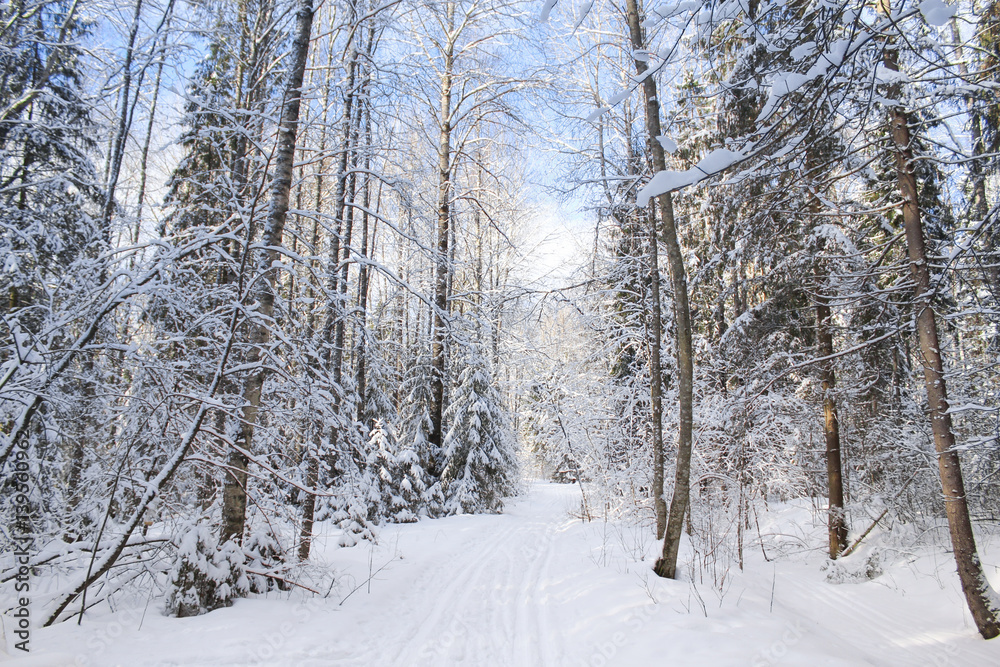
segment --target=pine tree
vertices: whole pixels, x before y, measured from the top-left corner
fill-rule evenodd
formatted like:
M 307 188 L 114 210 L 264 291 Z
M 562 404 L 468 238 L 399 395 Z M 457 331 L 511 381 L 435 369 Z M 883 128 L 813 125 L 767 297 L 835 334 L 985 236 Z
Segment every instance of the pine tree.
M 95 145 L 91 104 L 83 88 L 83 52 L 80 46 L 90 27 L 80 18 L 77 3 L 57 1 L 30 4 L 8 3 L 0 9 L 0 87 L 0 291 L 0 313 L 12 327 L 28 335 L 40 332 L 45 313 L 60 309 L 62 303 L 42 303 L 50 299 L 61 299 L 74 284 L 63 281 L 74 262 L 92 260 L 108 240 L 97 224 L 100 196 L 97 175 L 89 156 Z M 80 269 L 81 280 L 88 269 Z

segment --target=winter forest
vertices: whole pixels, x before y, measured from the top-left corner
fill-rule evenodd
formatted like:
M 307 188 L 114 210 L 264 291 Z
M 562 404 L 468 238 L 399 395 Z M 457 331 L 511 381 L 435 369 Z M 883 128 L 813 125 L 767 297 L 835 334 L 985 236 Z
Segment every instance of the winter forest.
M 0 654 L 33 665 L 999 665 L 1000 591 L 1000 3 L 993 0 L 2 0 L 0 25 Z

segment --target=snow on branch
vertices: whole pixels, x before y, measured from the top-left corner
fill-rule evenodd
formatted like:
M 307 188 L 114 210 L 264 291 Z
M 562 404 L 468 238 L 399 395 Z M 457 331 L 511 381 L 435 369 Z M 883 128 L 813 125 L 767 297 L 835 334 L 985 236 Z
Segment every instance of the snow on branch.
M 642 206 L 648 205 L 650 199 L 700 182 L 718 174 L 746 157 L 742 152 L 724 148 L 719 148 L 711 152 L 690 169 L 683 171 L 673 171 L 667 170 L 656 173 L 648 183 L 637 192 L 637 205 Z

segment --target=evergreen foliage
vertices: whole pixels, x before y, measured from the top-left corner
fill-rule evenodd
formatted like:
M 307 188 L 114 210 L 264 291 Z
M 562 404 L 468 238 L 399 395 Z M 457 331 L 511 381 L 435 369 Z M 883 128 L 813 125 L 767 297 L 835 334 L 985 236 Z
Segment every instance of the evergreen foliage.
M 182 534 L 177 545 L 176 561 L 169 575 L 165 609 L 168 615 L 183 617 L 195 616 L 232 605 L 235 599 L 245 596 L 251 589 L 251 583 L 245 572 L 245 556 L 242 549 L 232 541 L 219 545 L 212 531 L 204 525 L 191 527 Z
M 503 498 L 510 496 L 516 491 L 517 464 L 514 439 L 507 414 L 482 358 L 473 350 L 460 376 L 448 409 L 448 420 L 451 425 L 445 441 L 446 461 L 441 477 L 445 498 L 445 510 L 451 513 L 499 512 L 503 506 Z

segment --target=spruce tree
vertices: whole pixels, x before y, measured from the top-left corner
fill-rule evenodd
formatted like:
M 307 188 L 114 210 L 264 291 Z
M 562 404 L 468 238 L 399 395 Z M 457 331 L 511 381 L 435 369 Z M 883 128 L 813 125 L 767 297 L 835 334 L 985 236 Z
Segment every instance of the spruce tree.
M 444 442 L 446 461 L 442 476 L 447 512 L 455 513 L 499 512 L 503 506 L 502 498 L 512 495 L 516 488 L 517 463 L 514 438 L 507 414 L 484 361 L 473 347 L 469 354 L 446 414 L 450 427 Z

